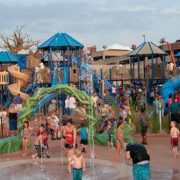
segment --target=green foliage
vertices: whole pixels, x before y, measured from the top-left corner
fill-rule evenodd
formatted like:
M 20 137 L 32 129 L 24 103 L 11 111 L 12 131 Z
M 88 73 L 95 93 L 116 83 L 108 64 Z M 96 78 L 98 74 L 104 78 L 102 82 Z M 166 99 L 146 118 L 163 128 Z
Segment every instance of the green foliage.
M 131 118 L 130 116 L 131 120 L 131 121 L 135 128 L 135 132 L 138 133 L 140 133 L 141 129 L 139 121 L 136 114 L 135 107 L 135 106 L 132 102 L 131 100 L 130 104 L 131 114 Z
M 152 115 L 150 118 L 149 123 L 148 131 L 151 133 L 159 133 L 160 128 L 159 119 L 157 116 Z M 135 127 L 136 133 L 140 133 L 141 131 L 140 123 L 135 110 L 135 106 L 131 101 L 130 106 L 132 115 L 131 116 L 131 121 L 132 123 Z M 163 131 L 168 132 L 169 132 L 169 121 L 168 116 L 165 116 L 163 119 L 162 125 L 163 127 L 162 126 Z M 154 111 L 152 106 L 148 106 L 148 110 L 149 114 L 151 114 L 150 112 Z
M 160 126 L 158 117 L 155 116 L 151 117 L 151 118 L 149 122 L 149 128 L 152 134 L 153 133 L 158 133 L 160 129 Z
M 169 120 L 168 116 L 165 116 L 163 119 L 163 130 L 168 133 L 169 133 L 169 129 L 170 125 L 169 124 Z

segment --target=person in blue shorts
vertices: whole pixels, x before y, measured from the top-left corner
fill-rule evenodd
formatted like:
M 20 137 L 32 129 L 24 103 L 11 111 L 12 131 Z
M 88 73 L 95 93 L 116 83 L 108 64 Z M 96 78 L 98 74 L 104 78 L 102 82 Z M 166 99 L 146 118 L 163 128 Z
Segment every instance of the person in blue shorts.
M 134 180 L 146 180 L 151 178 L 150 161 L 150 157 L 144 145 L 140 144 L 127 144 L 126 149 L 126 159 L 127 161 L 132 160 L 133 164 L 133 176 Z
M 82 147 L 82 152 L 86 153 L 87 149 L 88 141 L 88 132 L 87 128 L 86 128 L 84 123 L 81 123 L 80 134 L 80 143 Z

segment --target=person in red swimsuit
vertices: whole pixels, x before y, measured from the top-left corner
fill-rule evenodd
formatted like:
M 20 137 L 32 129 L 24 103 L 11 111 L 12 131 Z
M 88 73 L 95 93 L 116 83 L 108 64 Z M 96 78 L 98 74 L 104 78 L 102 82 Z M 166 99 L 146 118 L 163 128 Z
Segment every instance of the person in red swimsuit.
M 180 91 L 178 91 L 175 96 L 176 102 L 180 103 Z
M 66 125 L 63 129 L 63 135 L 65 138 L 65 143 L 64 145 L 66 149 L 73 147 L 77 146 L 76 145 L 76 135 L 77 137 L 76 129 L 73 124 L 72 119 L 70 119 L 68 120 L 67 121 Z

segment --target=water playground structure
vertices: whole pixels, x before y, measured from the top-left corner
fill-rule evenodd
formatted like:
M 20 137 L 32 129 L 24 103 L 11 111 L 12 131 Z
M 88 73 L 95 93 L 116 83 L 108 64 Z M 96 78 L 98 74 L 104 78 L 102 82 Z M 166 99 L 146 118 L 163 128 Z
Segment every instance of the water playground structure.
M 10 93 L 10 99 L 4 104 L 9 104 L 12 102 L 12 98 L 17 95 L 20 94 L 23 99 L 27 102 L 20 113 L 19 111 L 18 120 L 19 131 L 20 130 L 24 121 L 31 117 L 47 103 L 51 100 L 60 96 L 61 99 L 64 100 L 65 95 L 70 95 L 76 97 L 80 103 L 87 105 L 87 109 L 86 111 L 88 119 L 88 125 L 91 132 L 95 132 L 96 124 L 97 119 L 96 119 L 92 105 L 92 100 L 90 96 L 84 91 L 79 90 L 76 88 L 69 86 L 73 78 L 74 78 L 73 84 L 74 83 L 81 88 L 81 83 L 80 81 L 84 78 L 89 78 L 88 70 L 91 74 L 93 70 L 91 67 L 87 65 L 82 63 L 80 58 L 83 45 L 65 33 L 57 33 L 37 48 L 42 50 L 42 55 L 43 59 L 48 59 L 46 63 L 47 63 L 50 68 L 50 82 L 46 83 L 42 82 L 31 82 L 32 77 L 28 77 L 26 70 L 33 71 L 26 66 L 27 62 L 22 64 L 20 63 L 17 67 L 18 57 L 8 52 L 2 52 L 3 56 L 1 58 L 9 64 L 12 64 L 7 68 L 8 72 L 3 72 L 0 74 L 2 78 L 1 84 L 3 84 L 3 86 L 7 86 L 7 89 Z M 20 135 L 15 137 L 10 137 L 1 139 L 0 144 L 1 154 L 6 153 L 13 152 L 21 149 L 21 139 Z M 97 138 L 97 143 L 102 144 L 107 144 L 99 136 Z M 105 81 L 105 88 L 111 88 L 111 84 L 107 81 Z M 34 91 L 34 87 L 38 87 L 36 91 L 31 93 L 35 95 L 28 96 L 27 92 Z M 60 56 L 57 58 L 63 58 L 53 62 L 53 56 Z M 99 78 L 95 73 L 91 79 L 99 80 Z M 12 76 L 15 80 L 12 84 L 8 76 Z M 19 66 L 22 67 L 21 72 Z M 127 132 L 127 138 L 131 138 L 129 137 Z M 81 79 L 79 78 L 76 77 L 81 77 Z M 126 129 L 130 129 L 129 127 Z
M 97 120 L 92 103 L 91 93 L 97 89 L 99 89 L 99 96 L 102 97 L 105 89 L 110 91 L 114 81 L 117 81 L 112 78 L 104 80 L 102 72 L 98 75 L 91 65 L 83 63 L 82 58 L 82 50 L 84 46 L 79 42 L 67 34 L 65 33 L 57 33 L 39 46 L 38 49 L 41 55 L 39 59 L 32 55 L 14 55 L 8 52 L 0 52 L 0 62 L 4 64 L 9 64 L 7 71 L 0 72 L 0 84 L 3 88 L 3 93 L 8 93 L 8 98 L 3 102 L 7 107 L 12 101 L 13 97 L 19 94 L 27 102 L 18 115 L 18 123 L 19 131 L 22 127 L 23 122 L 37 113 L 46 103 L 55 98 L 57 98 L 62 104 L 58 107 L 63 109 L 65 97 L 67 95 L 75 96 L 79 102 L 86 105 L 86 112 L 88 119 L 88 125 L 91 135 L 91 141 L 104 145 L 107 145 L 105 134 L 99 134 L 95 133 Z M 145 81 L 150 91 L 154 85 L 160 82 L 166 82 L 163 87 L 162 94 L 166 102 L 166 100 L 168 95 L 178 89 L 180 85 L 179 75 L 173 79 L 168 81 L 165 76 L 165 59 L 166 53 L 154 44 L 149 42 L 144 42 L 135 50 L 130 53 L 130 68 L 129 81 L 134 85 L 141 86 Z M 0 154 L 14 152 L 21 149 L 21 137 L 19 136 L 4 138 L 0 139 Z M 162 74 L 161 78 L 156 78 L 154 72 L 154 57 L 158 62 L 158 57 L 162 62 L 161 64 L 162 68 Z M 127 142 L 134 142 L 134 139 L 130 136 L 131 127 L 127 125 L 124 130 L 125 138 Z M 41 61 L 49 68 L 49 72 L 43 69 L 38 69 L 39 78 L 34 76 L 36 68 Z M 147 74 L 145 68 L 149 58 L 151 61 L 152 71 L 150 76 Z M 83 89 L 83 85 L 84 83 L 88 85 L 88 89 Z M 137 71 L 137 77 L 133 76 L 135 71 Z M 71 86 L 72 82 L 77 87 Z M 141 75 L 141 71 L 143 71 L 143 76 Z

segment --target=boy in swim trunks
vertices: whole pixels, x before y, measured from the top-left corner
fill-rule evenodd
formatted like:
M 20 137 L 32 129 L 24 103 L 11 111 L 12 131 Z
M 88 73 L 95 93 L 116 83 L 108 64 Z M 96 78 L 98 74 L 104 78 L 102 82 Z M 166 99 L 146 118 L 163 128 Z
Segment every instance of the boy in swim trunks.
M 34 159 L 34 164 L 38 164 L 38 159 L 42 157 L 43 151 L 43 147 L 45 149 L 44 145 L 43 144 L 43 137 L 40 133 L 40 135 L 36 137 L 35 142 L 35 146 L 34 144 L 35 148 L 35 149 L 37 153 L 33 155 L 32 156 L 33 161 Z
M 74 154 L 74 149 L 73 145 L 69 145 L 67 153 L 68 167 L 68 171 L 71 175 L 71 168 L 73 161 L 72 163 L 72 158 Z
M 171 139 L 171 144 L 173 149 L 174 157 L 177 158 L 178 158 L 179 154 L 178 156 L 178 148 L 177 150 L 178 144 L 178 135 L 180 134 L 179 130 L 176 128 L 176 124 L 173 120 L 171 123 L 171 129 L 170 133 Z
M 85 162 L 83 155 L 82 155 L 80 150 L 77 149 L 75 152 L 75 153 L 72 157 L 69 164 L 70 164 L 72 168 L 72 172 L 73 180 L 82 180 L 83 172 L 84 172 L 86 167 Z

